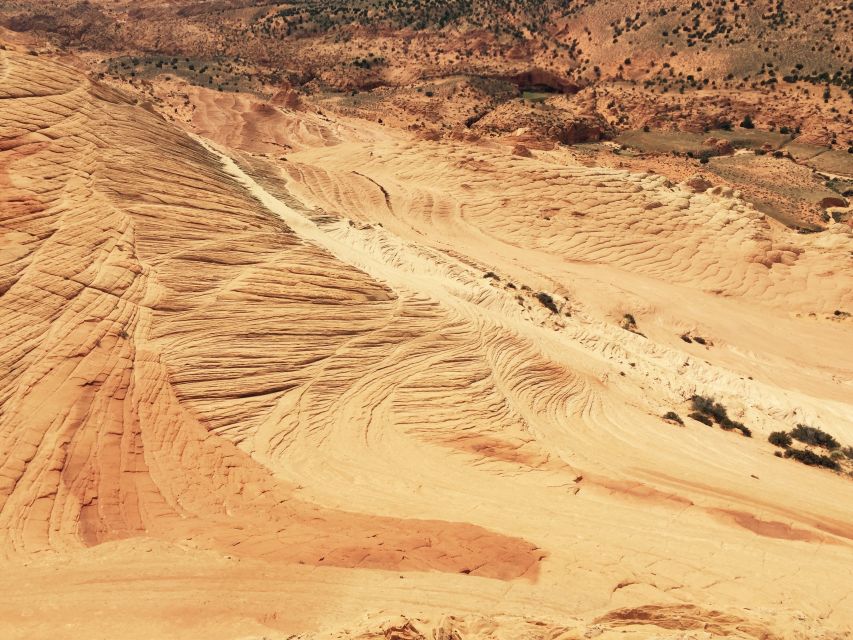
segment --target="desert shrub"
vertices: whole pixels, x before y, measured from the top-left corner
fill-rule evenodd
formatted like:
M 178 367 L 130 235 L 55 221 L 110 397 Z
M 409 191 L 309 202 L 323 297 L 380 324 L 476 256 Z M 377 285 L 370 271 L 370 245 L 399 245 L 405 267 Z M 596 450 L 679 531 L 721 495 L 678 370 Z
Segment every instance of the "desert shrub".
M 831 450 L 838 449 L 840 446 L 839 442 L 831 435 L 817 428 L 799 424 L 790 432 L 791 437 L 804 443 L 820 447 Z
M 499 276 L 490 270 L 489 272 L 485 273 L 483 277 L 486 279 L 489 279 L 500 280 Z
M 706 340 L 700 336 L 694 336 L 693 339 L 696 343 L 703 345 L 704 345 L 708 344 Z
M 708 426 L 713 426 L 713 422 L 712 419 L 701 413 L 697 412 L 689 413 L 689 417 L 695 420 Z
M 819 466 L 835 470 L 838 470 L 840 467 L 838 463 L 827 456 L 818 454 L 811 451 L 794 449 L 788 448 L 785 453 L 785 457 L 792 458 L 804 464 L 811 466 Z
M 739 430 L 744 437 L 752 437 L 752 431 L 742 423 L 738 421 L 727 420 L 720 423 L 721 427 L 728 430 Z
M 672 421 L 682 425 L 684 424 L 680 416 L 676 413 L 672 411 L 669 411 L 662 416 L 664 420 Z
M 749 429 L 742 423 L 738 421 L 733 421 L 727 417 L 718 421 L 718 425 L 725 430 L 739 430 L 743 435 L 747 437 L 751 437 L 751 430 Z
M 712 399 L 704 396 L 694 395 L 691 399 L 691 405 L 695 411 L 710 417 L 715 421 L 719 423 L 723 421 L 727 421 L 728 417 L 726 409 L 721 404 L 716 402 Z
M 619 326 L 624 330 L 628 331 L 645 338 L 646 337 L 643 333 L 639 331 L 636 321 L 635 317 L 630 313 L 624 314 Z
M 792 440 L 789 434 L 783 431 L 776 431 L 769 434 L 768 441 L 775 446 L 785 448 L 789 447 L 792 443 Z
M 755 126 L 751 117 L 748 113 L 743 119 L 740 125 L 742 128 L 749 129 L 753 129 Z
M 853 460 L 853 446 L 849 446 L 845 447 L 841 450 L 844 455 L 848 458 L 852 460 Z
M 554 300 L 549 294 L 542 292 L 536 293 L 536 297 L 541 304 L 553 313 L 558 313 L 558 309 Z
M 710 398 L 698 395 L 694 395 L 691 399 L 692 408 L 696 411 L 689 416 L 712 427 L 714 421 L 725 430 L 738 430 L 746 437 L 751 437 L 751 430 L 742 423 L 734 420 L 730 419 L 725 408 L 719 403 Z M 696 418 L 697 415 L 704 417 L 705 419 Z
M 679 337 L 685 342 L 688 343 L 692 343 L 692 341 L 691 337 L 687 334 L 684 334 Z

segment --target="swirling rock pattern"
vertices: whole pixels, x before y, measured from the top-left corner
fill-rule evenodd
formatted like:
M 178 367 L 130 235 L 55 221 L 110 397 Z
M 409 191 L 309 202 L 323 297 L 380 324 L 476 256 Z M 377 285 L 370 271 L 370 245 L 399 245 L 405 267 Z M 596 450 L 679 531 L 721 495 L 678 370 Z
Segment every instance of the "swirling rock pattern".
M 0 621 L 7 637 L 40 637 L 62 627 L 77 638 L 107 633 L 130 637 L 367 637 L 432 638 L 671 636 L 688 631 L 748 638 L 835 636 L 851 630 L 853 535 L 850 479 L 774 458 L 765 434 L 794 420 L 813 421 L 853 444 L 850 323 L 831 314 L 853 304 L 849 235 L 799 236 L 772 226 L 738 198 L 692 193 L 657 176 L 567 165 L 556 153 L 522 158 L 499 146 L 424 142 L 382 130 L 251 104 L 251 99 L 205 99 L 203 138 L 186 134 L 123 94 L 38 57 L 0 50 L 0 531 L 5 565 Z M 657 417 L 697 391 L 717 397 L 756 432 L 752 440 L 693 422 L 679 429 Z M 217 137 L 212 122 L 230 122 L 236 109 L 292 123 L 280 129 L 255 122 Z M 294 153 L 266 156 L 252 131 L 272 132 Z M 683 332 L 709 336 L 711 347 L 681 341 Z M 639 335 L 618 326 L 624 313 L 635 317 Z M 535 293 L 547 292 L 557 312 L 548 309 Z

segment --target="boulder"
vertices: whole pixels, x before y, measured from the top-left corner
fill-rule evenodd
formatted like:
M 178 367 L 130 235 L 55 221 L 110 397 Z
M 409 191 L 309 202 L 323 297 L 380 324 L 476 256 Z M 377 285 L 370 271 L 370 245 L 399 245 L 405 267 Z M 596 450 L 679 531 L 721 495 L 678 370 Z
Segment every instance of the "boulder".
M 685 186 L 695 193 L 703 193 L 712 187 L 712 185 L 701 173 L 696 175 L 692 176 L 685 181 Z
M 521 144 L 516 144 L 512 150 L 513 155 L 524 157 L 532 157 L 531 151 L 525 146 Z

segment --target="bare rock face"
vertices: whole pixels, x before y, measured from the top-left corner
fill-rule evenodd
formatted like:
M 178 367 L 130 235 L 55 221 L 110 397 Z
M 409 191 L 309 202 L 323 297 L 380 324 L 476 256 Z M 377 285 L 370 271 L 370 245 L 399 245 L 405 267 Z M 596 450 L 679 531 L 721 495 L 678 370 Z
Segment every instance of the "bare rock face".
M 841 638 L 853 627 L 853 612 L 842 597 L 851 591 L 853 523 L 848 472 L 836 473 L 775 457 L 766 436 L 801 419 L 828 429 L 845 446 L 853 445 L 853 406 L 850 399 L 853 274 L 846 267 L 853 245 L 845 230 L 804 235 L 763 222 L 733 190 L 692 197 L 713 187 L 699 174 L 675 190 L 664 176 L 570 161 L 577 149 L 514 157 L 502 143 L 470 143 L 466 135 L 426 141 L 423 128 L 408 131 L 259 103 L 254 96 L 189 88 L 197 107 L 192 135 L 143 108 L 122 92 L 93 85 L 76 71 L 46 59 L 0 50 L 0 555 L 0 638 L 177 638 L 292 637 L 316 640 L 464 640 L 646 637 Z M 568 140 L 600 134 L 602 124 L 584 114 L 514 105 L 483 118 L 488 126 L 517 134 L 502 141 L 532 149 L 550 134 Z M 745 428 L 737 432 L 689 417 L 693 392 Z
M 546 87 L 557 92 L 566 93 L 576 93 L 579 88 L 577 84 L 564 77 L 559 75 L 555 72 L 539 68 L 534 68 L 515 75 L 511 79 L 514 83 L 521 87 Z
M 551 128 L 549 132 L 551 136 L 563 144 L 574 144 L 586 142 L 596 142 L 602 140 L 605 136 L 606 125 L 602 121 L 597 118 L 591 117 L 578 117 L 578 118 Z
M 516 144 L 512 150 L 513 155 L 524 157 L 532 157 L 531 151 L 525 146 L 521 144 Z
M 826 212 L 829 214 L 831 220 L 836 223 L 848 223 L 853 217 L 853 212 L 852 208 L 840 207 L 832 208 Z
M 464 127 L 457 127 L 444 134 L 444 138 L 448 140 L 473 143 L 477 142 L 481 139 L 481 135 L 475 131 L 473 131 Z
M 515 578 L 535 571 L 542 553 L 531 543 L 468 524 L 381 517 L 320 507 L 295 496 L 291 486 L 238 445 L 251 432 L 255 433 L 308 369 L 297 363 L 316 362 L 381 327 L 396 298 L 388 288 L 314 244 L 305 242 L 224 169 L 223 158 L 155 115 L 94 86 L 74 71 L 33 58 L 0 51 L 0 224 L 0 371 L 0 542 L 4 553 L 23 555 L 79 549 L 145 537 L 168 545 L 192 538 L 200 548 L 289 564 L 451 571 Z M 286 335 L 303 335 L 310 324 L 319 332 L 307 345 L 285 347 Z
M 288 87 L 280 90 L 272 97 L 270 101 L 272 104 L 293 110 L 298 110 L 302 105 L 302 100 L 300 94 L 293 88 Z
M 596 114 L 576 113 L 562 110 L 546 111 L 513 101 L 499 106 L 477 122 L 475 128 L 494 133 L 515 133 L 522 129 L 526 137 L 554 143 L 571 144 L 600 141 L 608 135 L 609 128 L 602 118 Z
M 832 196 L 828 196 L 821 199 L 819 204 L 823 209 L 834 208 L 845 208 L 848 204 L 846 200 L 840 196 L 836 197 Z
M 704 175 L 698 174 L 688 178 L 685 182 L 685 184 L 689 189 L 695 193 L 703 193 L 712 187 L 712 185 Z
M 703 146 L 711 147 L 717 155 L 730 155 L 734 153 L 734 148 L 730 141 L 713 137 L 710 137 L 703 141 Z

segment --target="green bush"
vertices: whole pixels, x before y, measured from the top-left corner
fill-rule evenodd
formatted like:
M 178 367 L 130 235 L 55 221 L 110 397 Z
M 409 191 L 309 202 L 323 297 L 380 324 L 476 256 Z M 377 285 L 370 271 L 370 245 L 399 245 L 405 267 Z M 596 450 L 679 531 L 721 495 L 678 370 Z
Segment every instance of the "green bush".
M 691 399 L 692 408 L 696 411 L 689 416 L 711 427 L 715 421 L 723 430 L 738 430 L 746 437 L 751 437 L 751 430 L 742 423 L 729 418 L 727 411 L 721 404 L 708 397 L 694 395 Z M 696 415 L 704 417 L 704 419 L 697 418 Z
M 743 435 L 747 437 L 751 437 L 751 431 L 744 425 L 738 421 L 734 421 L 728 418 L 724 418 L 718 422 L 720 427 L 725 430 L 737 430 L 741 431 Z
M 824 448 L 830 450 L 838 449 L 841 445 L 833 436 L 817 428 L 799 424 L 790 433 L 791 437 L 804 443 Z
M 689 413 L 689 417 L 708 426 L 713 426 L 713 420 L 705 415 L 701 413 L 697 412 Z
M 728 430 L 739 430 L 743 436 L 748 437 L 752 437 L 751 430 L 742 423 L 737 421 L 727 420 L 720 423 L 721 428 Z
M 771 433 L 768 438 L 768 441 L 775 446 L 785 448 L 789 447 L 792 443 L 792 440 L 789 434 L 783 431 L 777 431 Z
M 682 425 L 684 424 L 683 421 L 678 414 L 672 411 L 669 411 L 662 416 L 664 420 L 672 421 Z
M 836 461 L 827 456 L 816 454 L 808 450 L 788 449 L 785 453 L 785 457 L 792 458 L 804 464 L 811 466 L 819 466 L 835 470 L 839 470 L 840 466 Z
M 536 293 L 536 297 L 540 303 L 554 314 L 558 313 L 559 310 L 553 298 L 549 294 L 542 292 Z
M 691 405 L 695 411 L 710 417 L 719 423 L 728 419 L 727 411 L 723 406 L 712 399 L 704 396 L 694 395 L 691 399 Z

